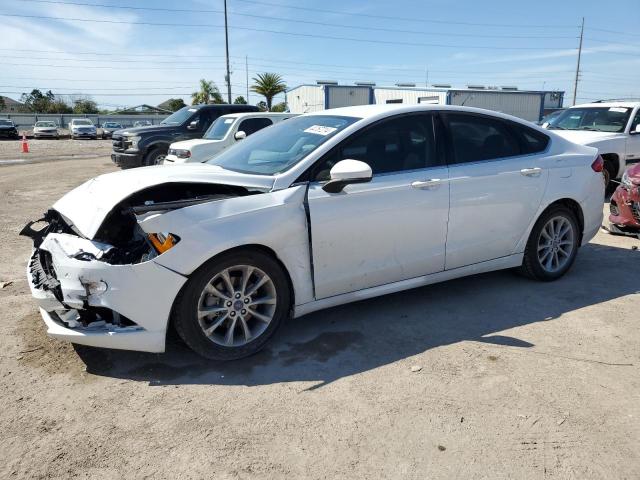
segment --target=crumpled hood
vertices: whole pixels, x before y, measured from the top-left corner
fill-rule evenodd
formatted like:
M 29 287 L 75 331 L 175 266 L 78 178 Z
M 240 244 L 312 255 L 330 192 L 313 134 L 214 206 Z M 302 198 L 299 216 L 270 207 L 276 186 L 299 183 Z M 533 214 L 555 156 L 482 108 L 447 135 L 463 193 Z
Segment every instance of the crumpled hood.
M 627 175 L 629 179 L 631 179 L 632 183 L 636 185 L 640 185 L 640 163 L 639 163 L 627 169 Z
M 169 167 L 165 166 L 153 166 L 121 171 L 98 176 L 73 189 L 54 204 L 53 208 L 61 214 L 84 236 L 92 239 L 111 210 L 124 200 L 133 194 L 150 187 L 166 183 L 186 183 L 217 184 L 269 190 L 273 187 L 274 179 L 269 176 L 241 174 L 225 170 L 216 166 L 196 163 Z
M 587 146 L 593 145 L 603 141 L 618 138 L 623 134 L 610 132 L 600 132 L 584 130 L 566 130 L 552 129 L 553 133 L 554 133 L 574 143 Z

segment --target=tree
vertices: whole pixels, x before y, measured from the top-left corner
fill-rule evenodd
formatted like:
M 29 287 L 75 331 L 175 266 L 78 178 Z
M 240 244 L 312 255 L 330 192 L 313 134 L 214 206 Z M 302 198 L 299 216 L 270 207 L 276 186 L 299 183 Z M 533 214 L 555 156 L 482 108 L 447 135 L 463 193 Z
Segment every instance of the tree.
M 88 98 L 82 98 L 74 101 L 73 113 L 78 114 L 96 114 L 100 112 L 97 106 L 96 102 Z
M 183 99 L 179 98 L 170 98 L 166 103 L 167 107 L 170 111 L 174 112 L 186 106 L 186 105 Z
M 50 104 L 47 113 L 68 114 L 73 113 L 73 109 L 61 98 L 55 98 Z
M 274 112 L 287 112 L 288 110 L 288 106 L 286 102 L 280 102 L 272 107 L 271 111 Z
M 268 110 L 266 102 L 262 101 L 261 101 L 256 104 L 257 108 L 258 106 L 259 111 L 264 112 Z
M 221 104 L 225 103 L 220 93 L 218 88 L 213 81 L 208 81 L 204 79 L 201 79 L 199 84 L 200 90 L 196 92 L 192 93 L 192 105 L 201 104 L 207 104 L 211 103 L 216 104 Z
M 266 101 L 267 109 L 271 110 L 273 97 L 286 91 L 286 85 L 279 74 L 271 73 L 262 73 L 253 78 L 254 83 L 251 88 L 252 91 L 265 97 Z
M 24 105 L 27 111 L 37 113 L 46 113 L 49 111 L 50 105 L 55 99 L 55 95 L 49 90 L 44 94 L 38 89 L 33 89 L 31 93 L 28 94 L 24 93 L 21 96 L 21 101 Z
M 248 104 L 247 100 L 242 96 L 237 96 L 239 97 L 236 97 L 233 103 L 236 104 L 240 104 L 244 105 Z

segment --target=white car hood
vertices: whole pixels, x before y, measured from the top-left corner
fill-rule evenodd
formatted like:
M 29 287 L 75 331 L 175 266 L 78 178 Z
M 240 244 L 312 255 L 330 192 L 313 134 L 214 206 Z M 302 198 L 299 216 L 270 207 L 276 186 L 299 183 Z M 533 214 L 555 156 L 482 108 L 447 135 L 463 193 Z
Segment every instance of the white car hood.
M 600 132 L 585 130 L 566 130 L 552 129 L 553 133 L 554 133 L 574 143 L 587 146 L 599 142 L 620 137 L 623 134 L 610 132 Z
M 269 190 L 273 187 L 274 178 L 269 176 L 241 174 L 225 170 L 217 166 L 202 164 L 187 164 L 170 167 L 156 166 L 139 168 L 111 173 L 95 177 L 69 192 L 54 204 L 53 208 L 65 217 L 76 229 L 81 234 L 87 238 L 92 239 L 110 211 L 126 198 L 137 192 L 147 188 L 165 183 L 206 183 L 227 185 Z
M 220 142 L 220 140 L 190 139 L 192 140 L 187 140 L 174 143 L 170 144 L 170 148 L 175 149 L 181 149 L 190 150 L 198 146 L 211 144 L 215 144 Z

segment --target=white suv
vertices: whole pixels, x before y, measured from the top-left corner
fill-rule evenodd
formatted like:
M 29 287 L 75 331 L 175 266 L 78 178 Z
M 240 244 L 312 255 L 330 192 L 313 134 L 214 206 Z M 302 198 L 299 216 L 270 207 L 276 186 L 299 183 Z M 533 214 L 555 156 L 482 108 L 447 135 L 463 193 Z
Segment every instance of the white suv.
M 218 153 L 231 145 L 264 128 L 295 116 L 297 114 L 263 112 L 265 113 L 249 113 L 229 114 L 219 117 L 209 128 L 201 139 L 194 139 L 177 142 L 170 145 L 168 153 L 163 163 L 167 165 L 187 163 L 201 163 L 209 160 Z
M 610 179 L 620 179 L 625 172 L 627 164 L 640 160 L 640 102 L 606 101 L 601 101 L 592 103 L 574 106 L 566 110 L 543 126 L 569 140 L 582 145 L 597 147 L 605 163 L 604 172 L 607 185 Z
M 86 138 L 97 139 L 97 129 L 90 119 L 83 118 L 81 119 L 72 119 L 68 126 L 70 133 L 71 139 L 82 138 Z

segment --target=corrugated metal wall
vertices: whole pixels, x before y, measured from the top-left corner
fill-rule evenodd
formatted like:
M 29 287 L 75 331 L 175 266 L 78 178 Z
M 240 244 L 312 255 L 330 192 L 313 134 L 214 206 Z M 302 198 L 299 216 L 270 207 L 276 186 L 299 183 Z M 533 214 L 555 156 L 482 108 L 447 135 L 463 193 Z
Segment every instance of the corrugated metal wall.
M 480 91 L 458 90 L 451 90 L 451 105 L 463 105 L 469 107 L 477 107 L 512 115 L 534 122 L 539 120 L 542 112 L 542 97 L 540 93 L 534 93 L 495 91 Z
M 287 102 L 291 113 L 295 113 L 299 114 L 324 110 L 324 94 L 322 86 L 310 85 L 302 85 L 287 92 Z
M 336 108 L 361 105 L 367 105 L 371 103 L 371 87 L 361 86 L 324 86 L 325 104 L 328 108 Z
M 447 91 L 435 91 L 426 89 L 422 90 L 415 89 L 387 88 L 382 87 L 380 88 L 374 88 L 375 104 L 385 104 L 389 101 L 397 100 L 401 100 L 401 102 L 394 102 L 392 103 L 412 104 L 425 103 L 446 104 Z

